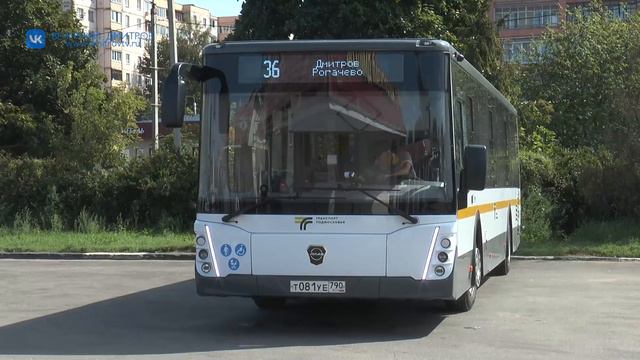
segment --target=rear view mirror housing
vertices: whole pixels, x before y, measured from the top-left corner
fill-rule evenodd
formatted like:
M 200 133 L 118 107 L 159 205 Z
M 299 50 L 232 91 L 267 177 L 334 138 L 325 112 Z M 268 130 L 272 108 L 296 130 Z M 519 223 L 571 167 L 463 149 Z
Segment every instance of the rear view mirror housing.
M 184 64 L 175 64 L 171 69 L 169 74 L 164 82 L 163 90 L 161 98 L 161 117 L 163 125 L 170 128 L 180 128 L 183 124 L 185 109 L 186 94 L 187 90 L 184 75 L 180 74 L 181 67 Z
M 228 88 L 226 78 L 223 72 L 217 69 L 185 63 L 175 63 L 172 67 L 164 83 L 161 99 L 161 116 L 163 125 L 170 128 L 177 128 L 182 127 L 184 119 L 187 89 L 186 82 L 187 79 L 203 82 L 210 79 L 215 78 L 219 79 L 221 83 L 221 93 L 228 93 Z
M 463 178 L 465 190 L 478 190 L 476 191 L 484 190 L 486 186 L 487 168 L 487 163 L 488 163 L 486 146 L 482 145 L 469 145 L 465 147 L 463 157 L 464 179 Z

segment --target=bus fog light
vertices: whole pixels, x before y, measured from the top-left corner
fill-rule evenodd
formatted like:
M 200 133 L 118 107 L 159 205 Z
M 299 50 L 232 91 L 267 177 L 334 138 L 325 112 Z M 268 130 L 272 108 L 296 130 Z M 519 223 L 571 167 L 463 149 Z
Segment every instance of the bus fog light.
M 203 249 L 201 249 L 198 253 L 198 257 L 203 260 L 207 258 L 208 257 L 208 253 L 207 250 Z
M 445 270 L 443 266 L 436 266 L 434 270 L 435 274 L 438 276 L 443 276 L 445 274 Z
M 438 260 L 441 262 L 446 262 L 448 260 L 448 256 L 447 253 L 443 252 L 440 252 L 438 255 Z
M 205 273 L 209 273 L 211 271 L 211 267 L 210 263 L 203 263 L 201 266 L 201 270 Z
M 443 238 L 441 241 L 441 244 L 442 248 L 447 249 L 451 246 L 451 240 L 447 238 Z
M 206 242 L 206 239 L 204 237 L 200 236 L 199 235 L 196 239 L 196 242 L 198 246 L 204 246 Z

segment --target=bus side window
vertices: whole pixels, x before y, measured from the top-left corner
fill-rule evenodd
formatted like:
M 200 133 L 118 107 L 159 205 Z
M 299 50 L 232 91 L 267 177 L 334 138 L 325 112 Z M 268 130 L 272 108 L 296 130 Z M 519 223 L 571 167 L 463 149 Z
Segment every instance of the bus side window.
M 462 128 L 463 120 L 463 106 L 462 101 L 458 100 L 456 102 L 455 125 L 456 123 L 455 136 L 455 146 L 456 144 L 455 158 L 456 166 L 460 169 L 462 165 L 462 156 L 464 144 L 463 141 L 463 132 Z
M 468 97 L 468 113 L 466 117 L 465 140 L 466 143 L 475 143 L 475 134 L 474 121 L 475 123 L 474 114 L 474 101 L 472 97 Z
M 493 150 L 495 146 L 494 143 L 495 143 L 494 132 L 494 116 L 493 111 L 489 110 L 489 125 L 490 127 L 489 132 L 490 140 L 489 144 L 492 151 Z

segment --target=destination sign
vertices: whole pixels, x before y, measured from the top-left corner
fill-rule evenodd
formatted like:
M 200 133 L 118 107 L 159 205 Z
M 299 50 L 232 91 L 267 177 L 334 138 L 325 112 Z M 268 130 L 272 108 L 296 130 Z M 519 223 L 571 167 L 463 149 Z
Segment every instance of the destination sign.
M 243 84 L 280 83 L 306 83 L 325 82 L 329 79 L 340 82 L 357 82 L 396 83 L 404 81 L 404 55 L 399 53 L 375 52 L 344 52 L 342 53 L 276 53 L 245 55 L 238 57 L 238 83 Z

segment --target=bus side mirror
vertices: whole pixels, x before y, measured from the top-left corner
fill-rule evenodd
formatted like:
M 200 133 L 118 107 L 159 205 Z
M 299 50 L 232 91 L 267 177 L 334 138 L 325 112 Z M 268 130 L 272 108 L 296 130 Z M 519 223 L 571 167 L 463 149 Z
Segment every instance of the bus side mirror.
M 172 128 L 180 128 L 183 124 L 187 89 L 186 82 L 187 79 L 203 82 L 213 78 L 220 78 L 221 86 L 221 93 L 228 93 L 228 88 L 226 78 L 223 72 L 217 69 L 185 63 L 177 63 L 172 66 L 169 74 L 164 82 L 161 100 L 162 103 L 161 112 L 162 123 L 167 127 Z
M 182 128 L 185 110 L 185 101 L 187 89 L 186 87 L 185 74 L 181 74 L 181 71 L 186 64 L 178 63 L 173 65 L 168 76 L 163 84 L 163 90 L 161 100 L 161 116 L 162 122 L 166 127 L 173 128 Z
M 464 178 L 465 190 L 484 190 L 486 185 L 487 161 L 487 148 L 483 145 L 469 145 L 465 147 L 463 157 Z

